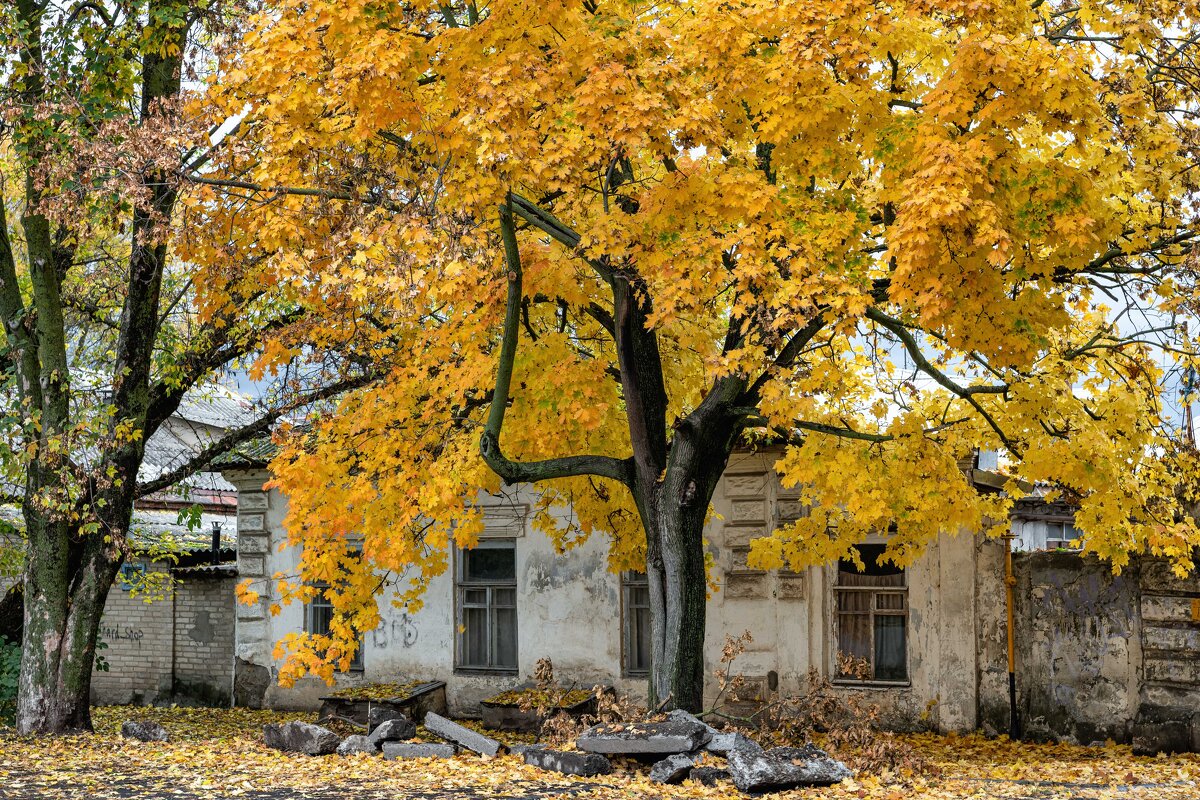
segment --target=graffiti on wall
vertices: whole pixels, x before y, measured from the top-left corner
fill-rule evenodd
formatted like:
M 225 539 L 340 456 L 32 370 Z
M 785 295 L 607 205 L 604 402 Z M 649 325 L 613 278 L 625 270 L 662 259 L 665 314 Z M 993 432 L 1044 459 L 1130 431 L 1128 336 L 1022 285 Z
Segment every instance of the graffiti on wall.
M 144 636 L 143 629 L 127 626 L 123 627 L 115 625 L 110 626 L 102 626 L 100 633 L 101 638 L 108 641 L 125 640 L 139 642 Z
M 391 645 L 398 645 L 407 648 L 414 646 L 418 639 L 418 629 L 407 613 L 403 613 L 389 621 L 385 619 L 372 633 L 373 645 L 377 648 L 385 648 Z

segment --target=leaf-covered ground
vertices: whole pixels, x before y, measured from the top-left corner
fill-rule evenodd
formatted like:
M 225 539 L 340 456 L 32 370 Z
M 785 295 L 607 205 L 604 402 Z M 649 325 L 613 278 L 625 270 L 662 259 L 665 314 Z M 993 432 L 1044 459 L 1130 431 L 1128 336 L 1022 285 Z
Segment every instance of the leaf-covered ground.
M 465 754 L 450 760 L 388 761 L 369 756 L 313 758 L 271 751 L 261 744 L 261 726 L 267 722 L 295 719 L 313 720 L 313 715 L 240 710 L 96 708 L 97 735 L 49 739 L 24 739 L 0 728 L 0 798 L 162 798 L 220 800 L 226 798 L 398 800 L 404 799 L 569 798 L 608 800 L 633 797 L 708 798 L 714 800 L 741 797 L 729 783 L 709 788 L 689 782 L 675 788 L 655 785 L 625 764 L 612 775 L 590 780 L 554 775 L 527 766 L 509 755 L 491 761 Z M 835 787 L 794 791 L 778 797 L 830 800 L 883 800 L 983 798 L 1046 800 L 1194 800 L 1200 796 L 1200 755 L 1135 758 L 1126 747 L 1085 748 L 1060 745 L 1015 744 L 976 737 L 910 736 L 906 739 L 933 765 L 928 775 L 864 775 Z M 132 717 L 156 719 L 171 731 L 172 742 L 147 744 L 123 740 L 117 732 L 122 721 Z

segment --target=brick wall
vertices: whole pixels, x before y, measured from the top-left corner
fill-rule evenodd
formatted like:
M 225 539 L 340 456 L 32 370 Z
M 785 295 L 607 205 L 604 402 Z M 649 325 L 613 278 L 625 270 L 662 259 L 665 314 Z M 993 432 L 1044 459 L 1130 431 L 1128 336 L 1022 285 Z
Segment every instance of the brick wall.
M 93 673 L 92 701 L 99 704 L 144 704 L 170 702 L 185 698 L 217 705 L 228 704 L 232 679 L 234 578 L 226 576 L 181 574 L 173 595 L 150 600 L 131 596 L 116 583 L 110 593 L 101 623 L 100 640 L 108 646 L 99 652 L 109 669 Z M 147 564 L 147 571 L 166 572 L 164 564 Z
M 176 591 L 174 623 L 174 692 L 216 705 L 229 705 L 233 676 L 235 595 L 233 577 L 188 578 Z

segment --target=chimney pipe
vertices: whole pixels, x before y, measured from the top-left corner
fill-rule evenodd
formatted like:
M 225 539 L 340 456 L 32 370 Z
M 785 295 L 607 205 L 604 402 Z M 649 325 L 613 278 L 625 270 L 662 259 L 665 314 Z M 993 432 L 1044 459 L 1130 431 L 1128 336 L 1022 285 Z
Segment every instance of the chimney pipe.
M 220 563 L 221 538 L 221 523 L 218 521 L 212 521 L 212 564 L 216 565 Z

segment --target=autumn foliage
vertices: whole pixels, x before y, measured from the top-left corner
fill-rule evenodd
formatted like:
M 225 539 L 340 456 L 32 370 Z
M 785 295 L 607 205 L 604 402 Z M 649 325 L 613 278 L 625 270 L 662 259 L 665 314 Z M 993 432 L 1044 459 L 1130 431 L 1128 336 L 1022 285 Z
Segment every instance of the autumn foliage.
M 562 548 L 603 533 L 613 569 L 660 567 L 673 508 L 707 502 L 712 480 L 688 458 L 720 468 L 734 446 L 785 445 L 777 466 L 786 484 L 800 486 L 812 514 L 753 543 L 753 564 L 796 569 L 845 555 L 870 532 L 892 530 L 887 555 L 906 564 L 940 533 L 1004 532 L 1008 503 L 1035 484 L 1075 501 L 1085 546 L 1120 567 L 1138 550 L 1164 555 L 1186 571 L 1200 534 L 1185 510 L 1195 488 L 1196 458 L 1180 438 L 1173 405 L 1196 352 L 1196 314 L 1197 4 L 1194 0 L 951 0 L 633 3 L 496 0 L 486 6 L 358 0 L 284 0 L 260 16 L 239 60 L 224 64 L 207 101 L 244 120 L 190 202 L 189 217 L 207 233 L 188 243 L 214 314 L 246 283 L 286 287 L 290 300 L 317 313 L 310 333 L 340 359 L 375 364 L 382 377 L 284 440 L 273 480 L 290 495 L 289 539 L 304 548 L 300 575 L 245 589 L 279 603 L 308 597 L 304 581 L 334 584 L 332 636 L 287 640 L 285 680 L 344 667 L 357 632 L 377 626 L 379 589 L 393 583 L 399 602 L 416 608 L 424 581 L 446 569 L 449 546 L 472 546 L 482 527 L 476 493 L 501 488 L 478 445 L 496 392 L 502 333 L 515 348 L 502 454 L 544 478 L 533 522 Z M 1003 452 L 1007 496 L 977 493 L 957 463 L 979 447 Z M 701 548 L 695 513 L 686 524 L 689 553 Z M 284 339 L 271 352 L 281 366 L 297 351 Z M 516 244 L 505 254 L 500 225 L 507 215 Z M 571 504 L 565 523 L 550 509 Z

